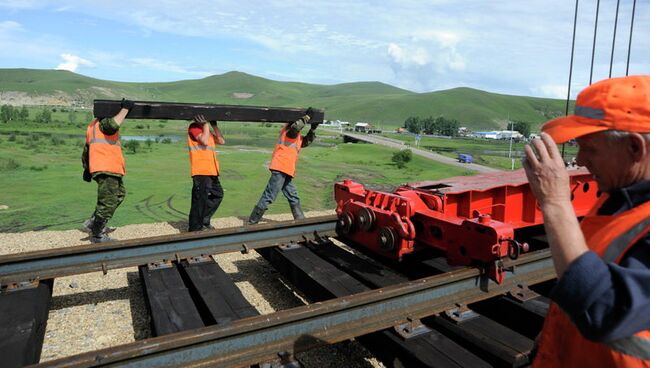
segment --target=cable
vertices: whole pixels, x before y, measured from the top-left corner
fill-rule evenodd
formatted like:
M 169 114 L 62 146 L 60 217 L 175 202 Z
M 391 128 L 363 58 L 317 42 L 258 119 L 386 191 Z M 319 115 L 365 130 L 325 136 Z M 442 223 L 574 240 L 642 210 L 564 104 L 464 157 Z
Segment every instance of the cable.
M 634 20 L 635 14 L 636 0 L 633 1 L 632 17 L 631 15 L 630 33 L 628 47 L 628 51 L 626 67 L 626 74 L 624 75 L 628 76 L 629 72 L 630 55 L 631 51 L 632 40 L 633 30 Z
M 592 84 L 593 70 L 594 65 L 595 51 L 597 35 L 597 28 L 598 24 L 599 10 L 600 0 L 598 0 L 597 3 L 596 14 L 594 26 L 593 42 L 592 47 L 591 66 L 590 70 L 589 85 L 591 85 Z
M 612 74 L 613 60 L 614 56 L 616 35 L 617 29 L 617 25 L 619 10 L 620 0 L 617 0 L 617 4 L 615 18 L 614 28 L 613 33 L 612 48 L 610 61 L 609 78 L 611 78 Z
M 570 64 L 568 85 L 567 92 L 567 96 L 565 108 L 565 116 L 569 116 L 568 115 L 570 96 L 572 76 L 573 63 L 574 59 L 575 41 L 576 36 L 577 16 L 578 12 L 579 0 L 576 0 L 575 4 L 575 8 L 573 30 L 572 42 L 571 53 Z M 565 144 L 562 144 L 561 156 L 564 160 Z

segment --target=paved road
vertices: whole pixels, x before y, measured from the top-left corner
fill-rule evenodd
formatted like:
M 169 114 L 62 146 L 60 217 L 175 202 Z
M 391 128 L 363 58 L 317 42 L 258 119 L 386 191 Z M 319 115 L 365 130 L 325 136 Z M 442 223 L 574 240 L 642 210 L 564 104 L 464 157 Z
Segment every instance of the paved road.
M 393 148 L 400 149 L 408 148 L 415 154 L 429 159 L 447 164 L 456 166 L 484 173 L 501 171 L 501 170 L 485 166 L 472 163 L 468 164 L 458 162 L 456 159 L 448 157 L 429 151 L 406 145 L 403 141 L 370 134 L 357 134 L 349 132 L 343 132 L 344 135 L 359 140 L 375 144 L 378 144 Z

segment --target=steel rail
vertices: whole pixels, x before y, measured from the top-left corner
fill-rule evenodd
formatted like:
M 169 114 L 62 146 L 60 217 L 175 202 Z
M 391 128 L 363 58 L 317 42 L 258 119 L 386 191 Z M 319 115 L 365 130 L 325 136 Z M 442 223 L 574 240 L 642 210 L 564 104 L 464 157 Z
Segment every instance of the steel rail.
M 335 234 L 336 216 L 332 215 L 280 223 L 275 223 L 198 233 L 187 233 L 130 240 L 91 245 L 86 245 L 2 256 L 0 260 L 0 285 L 79 274 L 140 265 L 155 262 L 177 260 L 194 256 L 225 253 L 267 247 L 302 240 L 311 235 L 328 236 Z
M 306 110 L 302 108 L 272 107 L 256 106 L 185 103 L 142 101 L 134 101 L 134 107 L 128 111 L 127 119 L 167 119 L 184 120 L 191 119 L 195 116 L 201 114 L 208 120 L 231 121 L 269 122 L 283 123 L 295 121 L 305 115 Z M 93 109 L 95 117 L 113 117 L 121 110 L 121 100 L 94 100 Z M 322 123 L 324 119 L 324 110 L 314 109 L 310 123 Z
M 238 320 L 227 326 L 212 326 L 144 340 L 124 345 L 42 363 L 37 367 L 85 367 L 108 366 L 141 367 L 214 366 L 224 367 L 248 365 L 274 358 L 280 352 L 298 353 L 321 345 L 330 344 L 394 326 L 414 319 L 432 315 L 457 306 L 489 298 L 506 292 L 521 284 L 530 285 L 554 278 L 555 274 L 549 250 L 544 250 L 525 255 L 516 260 L 504 262 L 504 266 L 513 270 L 501 285 L 496 284 L 478 269 L 464 269 L 401 284 L 265 315 Z

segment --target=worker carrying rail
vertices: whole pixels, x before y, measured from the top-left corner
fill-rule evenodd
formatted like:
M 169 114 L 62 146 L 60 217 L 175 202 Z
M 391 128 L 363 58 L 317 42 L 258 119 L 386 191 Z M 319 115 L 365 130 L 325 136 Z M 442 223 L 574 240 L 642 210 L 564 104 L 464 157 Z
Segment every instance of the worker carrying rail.
M 192 182 L 191 205 L 188 223 L 188 231 L 212 230 L 211 219 L 223 200 L 224 194 L 219 178 L 220 170 L 215 146 L 225 144 L 225 140 L 215 120 L 208 121 L 203 115 L 196 115 L 189 125 L 187 142 L 190 160 Z
M 125 163 L 119 138 L 119 130 L 129 111 L 134 105 L 133 101 L 122 99 L 119 112 L 113 118 L 103 117 L 93 119 L 87 127 L 86 136 L 86 143 L 82 156 L 82 163 L 84 168 L 83 180 L 89 182 L 94 179 L 98 184 L 96 209 L 90 218 L 84 222 L 84 229 L 89 232 L 91 242 L 96 243 L 111 241 L 112 239 L 106 235 L 107 230 L 106 225 L 113 215 L 118 206 L 123 202 L 126 192 L 123 182 L 123 177 L 126 173 Z
M 650 75 L 607 79 L 589 86 L 578 95 L 574 115 L 554 119 L 543 126 L 541 137 L 525 147 L 526 153 L 523 164 L 531 186 L 544 216 L 544 224 L 559 281 L 551 295 L 552 303 L 539 339 L 538 351 L 533 367 L 650 367 Z M 577 164 L 586 167 L 593 175 L 603 195 L 589 214 L 578 224 L 571 202 L 572 195 L 565 165 L 556 145 L 575 138 L 578 144 Z
M 278 140 L 272 155 L 272 159 L 269 168 L 271 172 L 271 176 L 263 193 L 248 219 L 248 224 L 257 224 L 261 219 L 268 206 L 274 201 L 281 190 L 289 202 L 294 219 L 301 219 L 305 217 L 300 204 L 300 199 L 296 188 L 292 181 L 295 174 L 296 166 L 300 150 L 312 143 L 315 137 L 315 131 L 319 123 L 312 123 L 309 131 L 305 136 L 301 136 L 300 132 L 304 127 L 313 118 L 314 110 L 310 107 L 306 111 L 304 116 L 294 122 L 288 123 L 281 129 Z

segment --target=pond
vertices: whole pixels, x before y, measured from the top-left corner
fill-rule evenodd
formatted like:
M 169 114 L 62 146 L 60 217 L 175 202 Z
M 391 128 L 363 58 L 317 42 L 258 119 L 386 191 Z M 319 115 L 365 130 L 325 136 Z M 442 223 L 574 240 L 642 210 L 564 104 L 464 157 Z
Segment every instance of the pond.
M 120 135 L 120 139 L 124 141 L 131 141 L 129 140 L 138 141 L 145 141 L 149 140 L 154 141 L 161 141 L 164 139 L 168 139 L 172 142 L 176 142 L 180 141 L 182 137 L 174 135 Z

